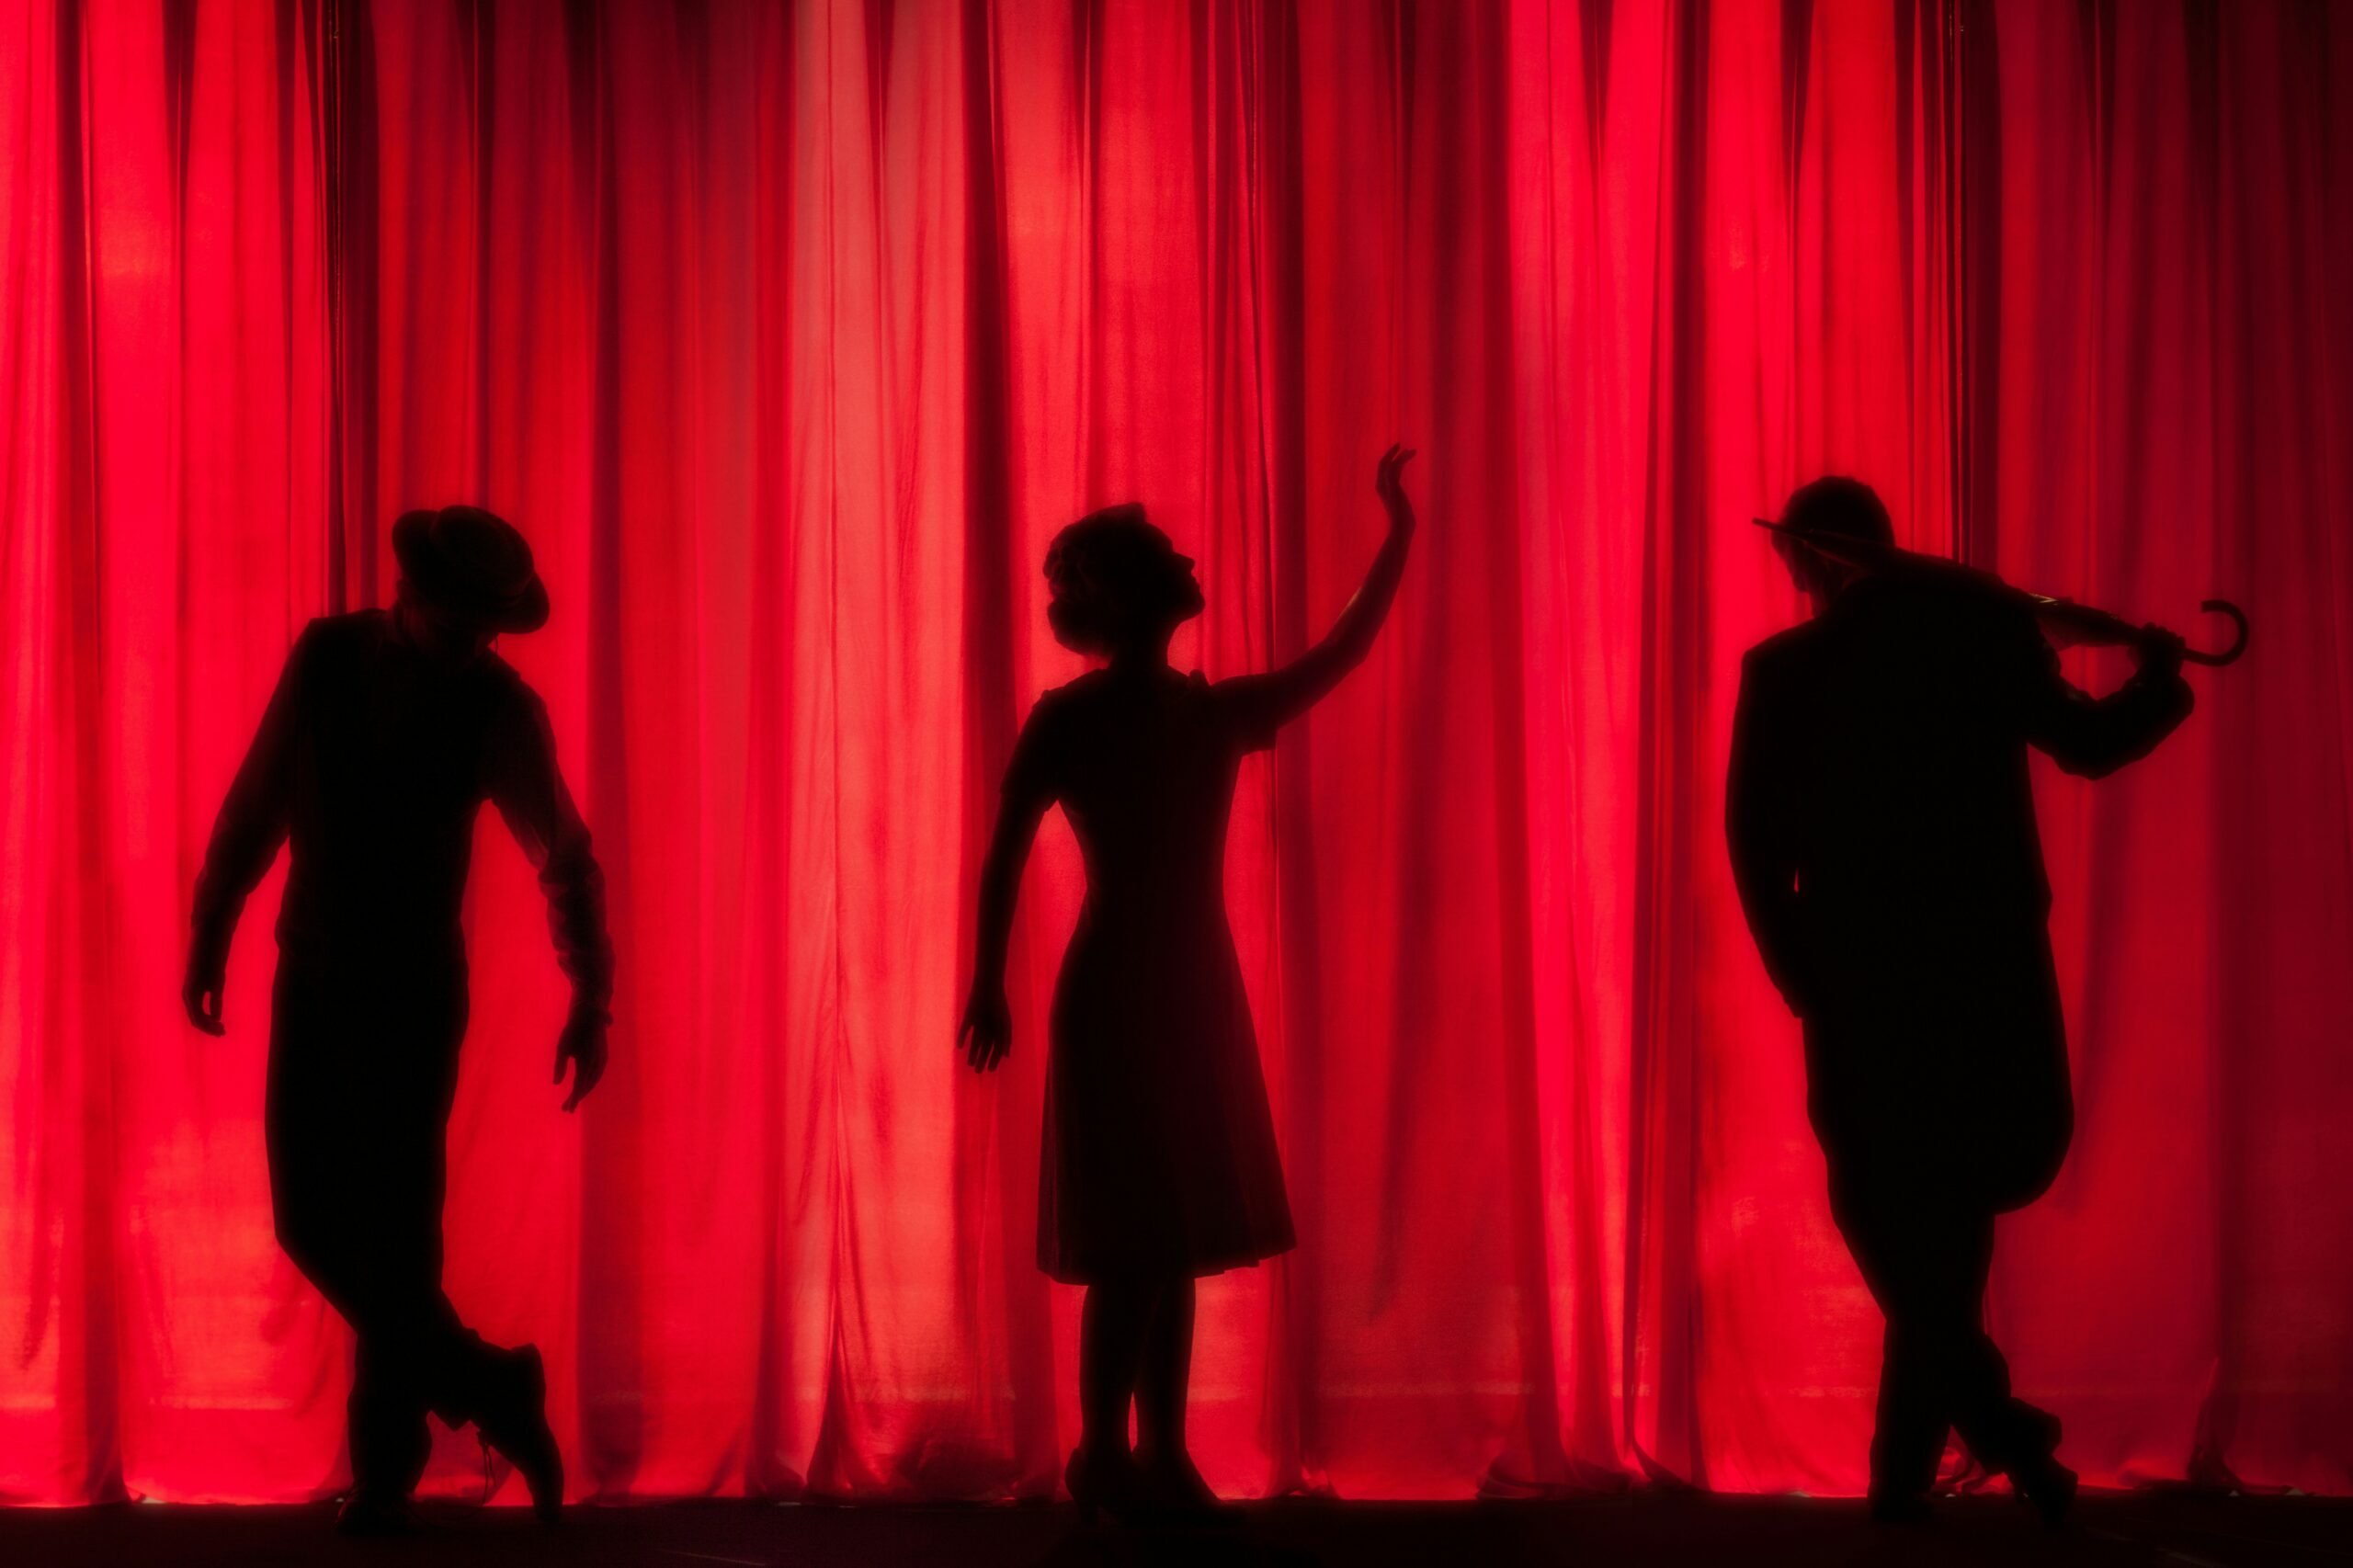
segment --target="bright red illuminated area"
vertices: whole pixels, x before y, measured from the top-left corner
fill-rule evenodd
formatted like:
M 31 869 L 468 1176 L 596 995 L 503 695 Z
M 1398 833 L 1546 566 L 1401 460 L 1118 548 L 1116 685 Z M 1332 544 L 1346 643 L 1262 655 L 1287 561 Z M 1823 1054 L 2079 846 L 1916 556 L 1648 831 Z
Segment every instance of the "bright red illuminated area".
M 1797 1028 L 1756 957 L 1723 848 L 1723 777 L 1742 651 L 1805 612 L 1753 517 L 1823 472 L 1868 479 L 1908 544 L 2183 630 L 2209 594 L 2245 605 L 2256 640 L 2164 750 L 2097 786 L 2036 767 L 2078 1125 L 2056 1188 L 2001 1226 L 1988 1312 L 2021 1392 L 2059 1411 L 2086 1483 L 2180 1479 L 2353 1491 L 2353 30 L 2282 4 L 1755 3 L 705 5 L 324 1 L 288 6 L 0 6 L 0 1502 L 308 1499 L 341 1486 L 347 1332 L 276 1244 L 261 1136 L 278 873 L 247 908 L 215 1040 L 180 1017 L 190 892 L 215 811 L 304 623 L 392 597 L 391 519 L 408 507 L 477 502 L 528 534 L 554 608 L 545 631 L 499 645 L 540 693 L 608 877 L 617 975 L 611 1072 L 574 1118 L 546 1079 L 565 997 L 530 867 L 485 812 L 470 896 L 472 1021 L 450 1133 L 447 1290 L 483 1335 L 541 1347 L 574 1496 L 995 1497 L 1051 1492 L 1075 1434 L 1075 1296 L 1035 1267 L 1045 1009 L 1082 883 L 1066 824 L 1047 819 L 1011 949 L 1012 1055 L 983 1078 L 955 1054 L 978 869 L 1011 741 L 1036 695 L 1082 670 L 1044 620 L 1046 542 L 1083 512 L 1137 500 L 1195 562 L 1207 605 L 1172 656 L 1217 678 L 1292 657 L 1337 614 L 1383 537 L 1372 464 L 1392 439 L 1415 446 L 1415 560 L 1370 660 L 1240 775 L 1224 881 L 1299 1245 L 1200 1286 L 1191 1444 L 1219 1491 L 1441 1498 L 1678 1478 L 1711 1489 L 1850 1494 L 1863 1489 L 1881 1322 L 1829 1218 Z M 428 1489 L 479 1493 L 472 1439 L 444 1438 Z M 2106 690 L 2125 661 L 2072 653 L 2069 675 Z

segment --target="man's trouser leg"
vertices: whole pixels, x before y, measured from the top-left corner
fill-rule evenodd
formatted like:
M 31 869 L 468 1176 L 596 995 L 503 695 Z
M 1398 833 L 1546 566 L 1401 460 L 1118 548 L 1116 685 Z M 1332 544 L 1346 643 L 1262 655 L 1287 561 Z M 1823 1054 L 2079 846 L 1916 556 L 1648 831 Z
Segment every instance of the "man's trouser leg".
M 1878 1416 L 1872 1449 L 1873 1491 L 1893 1495 L 1917 1495 L 1932 1486 L 1948 1429 L 1957 1426 L 1974 1456 L 1990 1470 L 2006 1471 L 2049 1452 L 2051 1418 L 2010 1395 L 2007 1364 L 1983 1327 L 1983 1305 L 1992 1258 L 1994 1216 L 1899 1173 L 1847 1171 L 1834 1173 L 1833 1213 L 1886 1320 Z
M 308 1137 L 281 1141 L 293 1146 L 272 1151 L 278 1239 L 290 1257 L 355 1332 L 355 1359 L 348 1407 L 350 1452 L 355 1485 L 406 1495 L 421 1477 L 428 1451 L 427 1410 L 448 1397 L 440 1392 L 446 1342 L 456 1330 L 454 1313 L 438 1290 L 438 1237 L 421 1237 L 413 1202 L 394 1201 L 402 1187 L 415 1187 L 416 1172 L 386 1168 L 394 1153 L 383 1140 L 361 1135 L 337 1152 L 316 1148 Z
M 341 1017 L 320 1003 L 326 988 L 289 984 L 280 977 L 267 1112 L 270 1171 L 278 1234 L 286 1254 L 354 1329 L 357 1344 L 348 1415 L 354 1485 L 405 1496 L 420 1479 L 429 1452 L 428 1409 L 454 1422 L 471 1418 L 486 1347 L 463 1328 L 440 1288 L 446 1123 L 463 1004 L 415 1009 L 407 1017 Z

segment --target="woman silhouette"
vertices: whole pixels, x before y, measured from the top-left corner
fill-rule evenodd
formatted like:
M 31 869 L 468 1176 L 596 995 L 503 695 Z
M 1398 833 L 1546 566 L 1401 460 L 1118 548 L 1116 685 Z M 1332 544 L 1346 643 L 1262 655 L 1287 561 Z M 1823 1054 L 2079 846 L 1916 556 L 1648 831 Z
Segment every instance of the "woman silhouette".
M 1105 665 L 1039 699 L 1015 746 L 981 883 L 976 961 L 959 1040 L 976 1071 L 1004 1061 L 1011 1034 L 1003 971 L 1020 875 L 1045 810 L 1060 802 L 1083 850 L 1087 891 L 1053 996 L 1040 1186 L 1040 1266 L 1055 1279 L 1086 1285 L 1079 1350 L 1083 1434 L 1065 1477 L 1083 1515 L 1209 1511 L 1216 1500 L 1186 1453 L 1184 1425 L 1196 1279 L 1289 1250 L 1294 1239 L 1248 1007 L 1222 901 L 1225 835 L 1239 759 L 1332 689 L 1366 655 L 1396 595 L 1415 521 L 1400 476 L 1413 452 L 1393 445 L 1379 462 L 1376 489 L 1390 517 L 1387 537 L 1361 587 L 1323 641 L 1285 669 L 1214 683 L 1171 670 L 1166 651 L 1175 629 L 1204 608 L 1192 565 L 1133 504 L 1095 512 L 1061 531 L 1046 556 L 1050 626 L 1062 643 Z M 1131 1454 L 1127 1435 L 1132 1397 L 1140 1440 Z

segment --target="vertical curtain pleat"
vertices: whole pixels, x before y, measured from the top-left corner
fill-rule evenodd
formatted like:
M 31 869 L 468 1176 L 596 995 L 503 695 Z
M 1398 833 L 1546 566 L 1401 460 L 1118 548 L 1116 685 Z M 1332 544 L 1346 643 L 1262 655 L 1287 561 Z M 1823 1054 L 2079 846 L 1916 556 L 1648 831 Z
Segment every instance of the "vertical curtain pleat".
M 186 893 L 215 808 L 290 640 L 310 615 L 390 602 L 397 513 L 467 499 L 525 528 L 556 607 L 547 630 L 501 648 L 542 694 L 610 880 L 620 970 L 613 1072 L 575 1119 L 546 1085 L 563 997 L 529 871 L 489 815 L 470 890 L 472 1026 L 450 1136 L 449 1290 L 486 1335 L 538 1342 L 584 1495 L 1044 1496 L 1074 1434 L 1075 1297 L 1033 1267 L 1044 1014 L 1083 881 L 1065 830 L 1042 835 L 1014 949 L 1015 1053 L 985 1081 L 950 1053 L 977 863 L 1010 739 L 1034 695 L 1081 667 L 1045 631 L 1038 566 L 1055 529 L 1094 506 L 1139 499 L 1199 563 L 1211 603 L 1175 653 L 1215 678 L 1296 656 L 1346 602 L 1380 537 L 1371 461 L 1402 436 L 1425 526 L 1400 604 L 1368 665 L 1241 777 L 1226 880 L 1302 1246 L 1203 1288 L 1192 1426 L 1203 1470 L 1226 1491 L 1506 1496 L 1658 1477 L 1740 1491 L 1860 1488 L 1880 1322 L 1827 1218 L 1795 1031 L 1754 959 L 1721 851 L 1721 775 L 1741 651 L 1800 612 L 1748 519 L 1824 470 L 1876 484 L 1907 540 L 2053 591 L 2181 624 L 2209 592 L 2246 604 L 2257 643 L 2155 758 L 2097 786 L 2038 770 L 2081 1117 L 2059 1187 L 2004 1226 L 1991 1310 L 2024 1392 L 2059 1410 L 2088 1479 L 2353 1487 L 2353 1200 L 2332 1173 L 2353 1089 L 2339 1043 L 2353 1009 L 2352 309 L 2331 284 L 2353 234 L 2353 30 L 2321 6 L 1956 0 L 1743 0 L 1743 4 L 625 0 L 15 0 L 0 8 L 0 1497 L 301 1499 L 341 1485 L 346 1335 L 274 1246 L 259 1135 L 276 880 L 249 906 L 219 1042 L 179 1021 Z M 472 1439 L 441 1436 L 433 1489 L 483 1494 Z M 2120 659 L 2074 653 L 2079 680 L 2113 683 Z

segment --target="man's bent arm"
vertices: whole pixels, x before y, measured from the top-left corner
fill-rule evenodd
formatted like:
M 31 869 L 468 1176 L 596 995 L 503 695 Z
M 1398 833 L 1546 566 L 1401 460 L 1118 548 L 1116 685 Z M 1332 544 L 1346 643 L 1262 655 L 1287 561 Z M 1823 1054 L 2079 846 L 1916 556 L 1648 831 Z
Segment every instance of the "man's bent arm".
M 2058 653 L 2037 632 L 2023 674 L 2023 728 L 2028 742 L 2051 756 L 2065 772 L 2097 779 L 2148 755 L 2188 717 L 2194 703 L 2193 693 L 2181 674 L 2178 657 L 2159 651 L 2142 653 L 2140 668 L 2120 688 L 2103 698 L 2093 698 L 2069 683 L 2061 673 Z
M 1789 830 L 1790 808 L 1769 737 L 1759 733 L 1765 727 L 1753 663 L 1745 665 L 1734 718 L 1726 790 L 1726 838 L 1736 891 L 1766 970 L 1793 1012 L 1802 1015 L 1812 1003 L 1797 893 L 1797 862 Z
M 219 812 L 194 888 L 189 971 L 217 979 L 224 966 L 234 931 L 247 898 L 264 877 L 290 831 L 293 749 L 303 668 L 309 661 L 312 638 L 307 629 L 291 648 L 260 724 Z
M 590 836 L 558 769 L 552 733 L 544 705 L 536 696 L 528 696 L 520 718 L 503 734 L 494 763 L 492 795 L 506 823 L 535 869 L 549 906 L 550 928 L 559 964 L 574 988 L 574 1009 L 608 1019 L 613 985 L 613 951 L 607 926 L 603 874 L 592 853 Z

